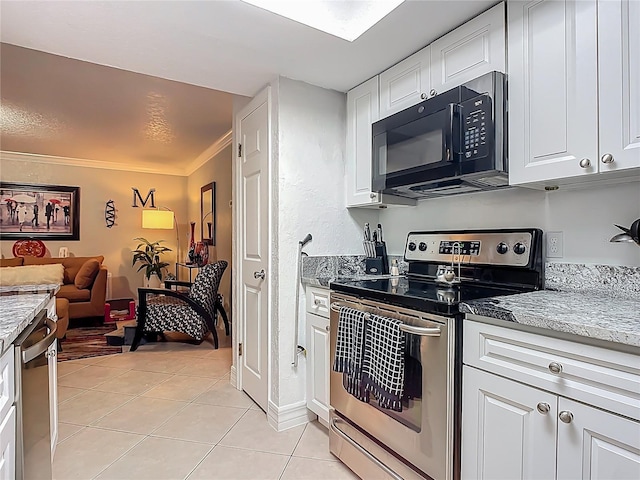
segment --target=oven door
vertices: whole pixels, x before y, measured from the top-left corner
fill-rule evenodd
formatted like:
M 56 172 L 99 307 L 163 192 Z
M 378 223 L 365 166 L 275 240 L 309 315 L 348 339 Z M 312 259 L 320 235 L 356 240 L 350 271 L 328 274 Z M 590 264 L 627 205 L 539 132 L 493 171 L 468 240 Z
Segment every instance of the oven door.
M 342 416 L 360 428 L 382 445 L 393 451 L 407 462 L 434 479 L 453 479 L 454 418 L 455 414 L 454 397 L 454 348 L 454 319 L 427 314 L 384 304 L 362 300 L 333 292 L 331 296 L 330 337 L 331 359 L 335 358 L 335 351 L 339 306 L 347 306 L 371 313 L 401 319 L 405 325 L 405 388 L 402 413 L 380 408 L 373 396 L 367 404 L 350 395 L 343 386 L 343 374 L 331 371 L 330 379 L 330 405 Z

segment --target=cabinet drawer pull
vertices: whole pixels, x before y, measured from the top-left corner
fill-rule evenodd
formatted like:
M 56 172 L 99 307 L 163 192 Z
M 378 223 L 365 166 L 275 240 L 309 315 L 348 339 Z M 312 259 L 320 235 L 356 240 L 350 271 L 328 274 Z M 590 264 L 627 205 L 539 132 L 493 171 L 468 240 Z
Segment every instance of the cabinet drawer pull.
M 559 419 L 564 423 L 569 424 L 572 422 L 573 418 L 573 414 L 569 411 L 561 411 L 559 414 Z
M 561 364 L 557 362 L 551 362 L 548 367 L 549 371 L 555 374 L 559 374 L 562 372 L 563 368 L 562 364 Z
M 537 404 L 537 409 L 540 414 L 547 414 L 550 410 L 550 406 L 548 403 L 544 402 L 541 402 Z
M 322 301 L 320 299 L 316 298 L 315 300 L 314 298 L 314 305 L 318 306 L 322 305 Z

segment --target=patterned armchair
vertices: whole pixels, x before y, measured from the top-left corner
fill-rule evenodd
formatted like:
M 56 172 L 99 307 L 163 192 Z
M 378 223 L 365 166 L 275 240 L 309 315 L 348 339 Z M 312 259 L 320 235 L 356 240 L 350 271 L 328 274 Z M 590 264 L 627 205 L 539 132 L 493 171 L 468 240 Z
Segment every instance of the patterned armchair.
M 173 284 L 186 284 L 191 286 L 190 291 L 186 293 L 168 289 L 138 288 L 139 301 L 137 326 L 133 342 L 131 346 L 131 351 L 135 351 L 139 345 L 144 333 L 161 333 L 168 331 L 185 333 L 200 343 L 210 330 L 213 333 L 214 347 L 218 349 L 218 338 L 215 326 L 218 312 L 222 316 L 225 326 L 225 332 L 228 337 L 230 332 L 228 319 L 221 302 L 221 297 L 218 293 L 219 284 L 228 263 L 224 260 L 203 266 L 192 285 L 185 282 L 173 282 Z

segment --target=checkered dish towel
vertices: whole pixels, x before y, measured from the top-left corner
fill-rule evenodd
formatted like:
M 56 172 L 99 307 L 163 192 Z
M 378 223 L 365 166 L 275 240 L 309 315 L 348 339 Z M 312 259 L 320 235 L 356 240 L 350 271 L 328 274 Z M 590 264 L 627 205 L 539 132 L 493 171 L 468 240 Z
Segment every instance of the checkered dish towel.
M 348 307 L 341 307 L 339 315 L 336 344 L 335 359 L 334 358 L 333 370 L 343 374 L 343 384 L 347 392 L 363 402 L 369 402 L 369 395 L 362 383 L 362 374 L 365 319 L 367 314 L 358 310 Z
M 362 382 L 366 390 L 372 393 L 377 400 L 380 407 L 397 411 L 402 411 L 402 400 L 405 372 L 405 334 L 400 330 L 401 320 L 371 314 L 365 326 L 365 338 Z

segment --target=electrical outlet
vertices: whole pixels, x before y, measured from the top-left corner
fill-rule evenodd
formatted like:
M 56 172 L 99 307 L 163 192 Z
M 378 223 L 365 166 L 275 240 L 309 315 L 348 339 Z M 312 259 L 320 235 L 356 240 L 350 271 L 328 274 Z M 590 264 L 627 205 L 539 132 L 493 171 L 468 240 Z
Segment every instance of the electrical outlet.
M 563 232 L 559 231 L 553 232 L 550 231 L 546 233 L 546 254 L 547 258 L 563 258 Z

